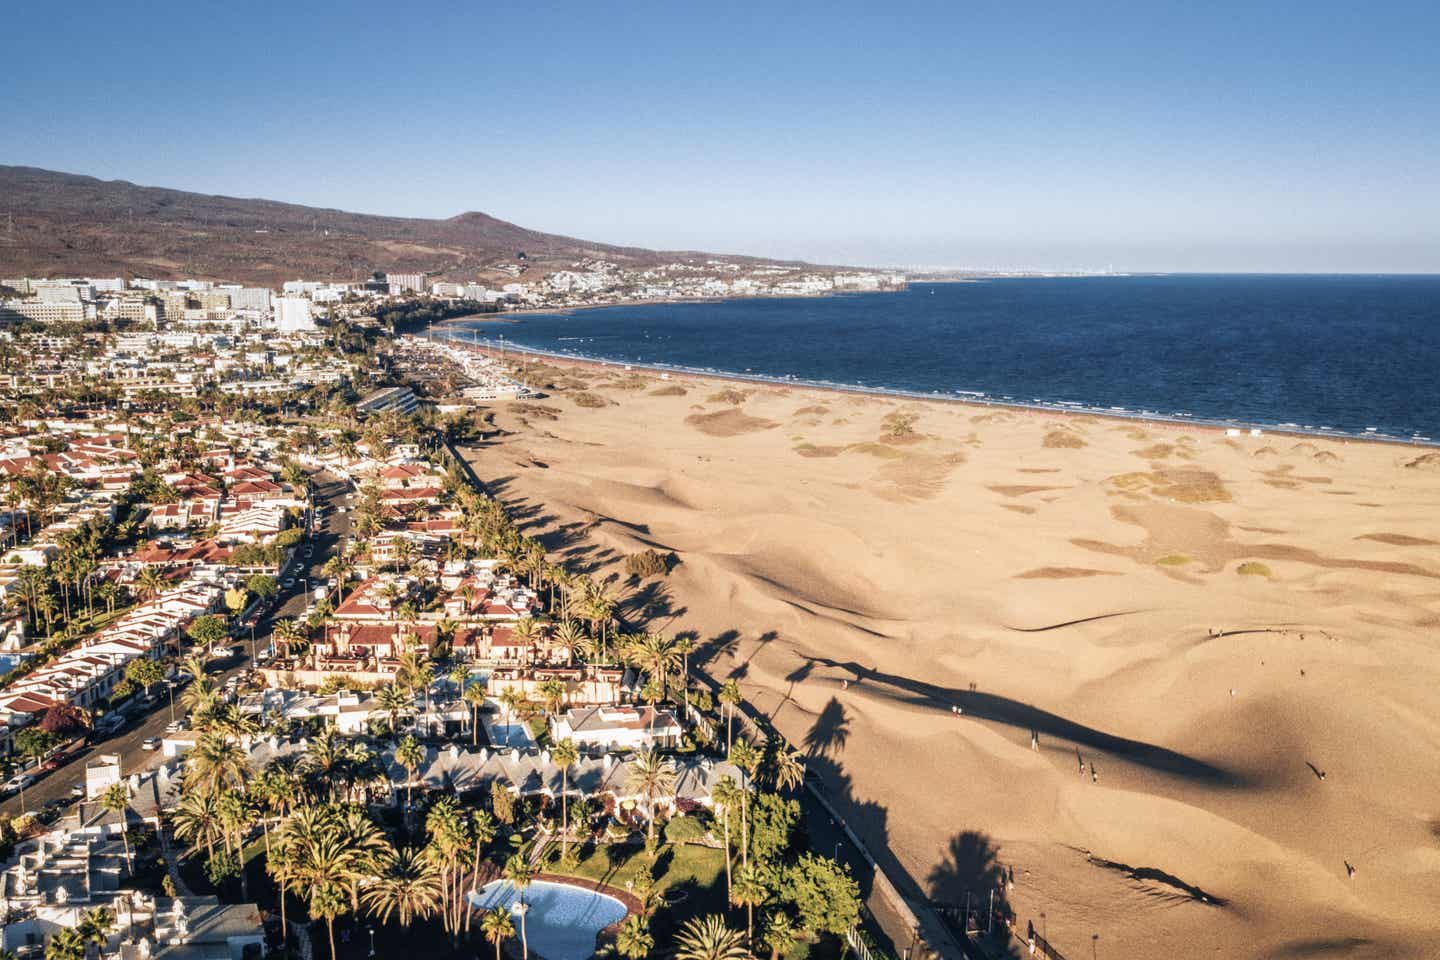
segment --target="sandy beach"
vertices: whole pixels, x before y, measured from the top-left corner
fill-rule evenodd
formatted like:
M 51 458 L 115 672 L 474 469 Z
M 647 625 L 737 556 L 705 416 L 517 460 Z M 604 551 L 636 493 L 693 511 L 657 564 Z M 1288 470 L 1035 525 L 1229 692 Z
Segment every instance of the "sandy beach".
M 696 631 L 700 669 L 717 679 L 737 678 L 748 700 L 806 753 L 858 832 L 915 894 L 956 903 L 1014 869 L 1010 905 L 1070 957 L 1419 957 L 1440 954 L 1440 827 L 1435 751 L 1440 744 L 1440 453 L 1405 446 L 1276 435 L 1235 438 L 1204 428 L 890 398 L 530 361 L 530 381 L 550 385 L 546 399 L 494 408 L 504 437 L 472 453 L 475 470 L 557 556 L 598 577 L 620 576 L 623 557 L 652 545 L 679 558 L 670 576 L 632 586 L 624 615 L 669 632 Z

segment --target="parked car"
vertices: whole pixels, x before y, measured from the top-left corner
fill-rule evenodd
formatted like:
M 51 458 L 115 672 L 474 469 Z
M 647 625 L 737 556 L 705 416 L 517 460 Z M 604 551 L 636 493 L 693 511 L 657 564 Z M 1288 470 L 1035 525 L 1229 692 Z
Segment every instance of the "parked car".
M 35 778 L 31 775 L 26 773 L 21 773 L 15 775 L 0 788 L 0 793 L 6 796 L 16 793 L 25 787 L 29 787 L 35 782 Z
M 220 646 L 213 649 L 208 657 L 212 660 L 220 660 L 227 659 L 235 655 L 235 648 L 226 646 Z
M 148 737 L 143 740 L 141 745 L 143 749 L 152 751 L 160 748 L 161 744 L 161 738 L 157 737 Z
M 69 795 L 71 798 L 76 800 L 84 798 L 86 794 L 86 788 L 83 784 L 77 783 L 70 788 Z

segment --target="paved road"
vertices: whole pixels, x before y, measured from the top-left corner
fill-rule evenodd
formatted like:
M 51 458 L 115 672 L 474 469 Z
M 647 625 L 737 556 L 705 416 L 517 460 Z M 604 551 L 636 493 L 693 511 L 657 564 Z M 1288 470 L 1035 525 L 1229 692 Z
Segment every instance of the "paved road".
M 350 535 L 352 514 L 338 512 L 334 507 L 351 505 L 354 496 L 345 481 L 323 472 L 315 476 L 315 502 L 327 515 L 312 532 L 313 551 L 307 560 L 301 552 L 281 579 L 295 577 L 296 583 L 282 591 L 256 622 L 254 649 L 261 650 L 268 646 L 274 620 L 302 617 L 310 602 L 306 587 L 325 581 L 322 569 L 328 557 L 339 551 Z M 72 786 L 84 783 L 85 764 L 101 754 L 119 754 L 124 775 L 147 768 L 159 761 L 159 751 L 148 751 L 141 746 L 146 738 L 161 737 L 172 718 L 171 698 L 162 691 L 162 697 L 150 711 L 132 719 L 121 731 L 103 740 L 98 740 L 76 751 L 71 761 L 24 791 L 24 809 L 36 813 L 55 800 L 69 801 Z M 236 656 L 215 663 L 212 675 L 220 682 L 251 668 L 251 644 L 248 630 L 239 639 Z M 17 794 L 0 802 L 0 813 L 11 817 L 22 812 L 21 797 Z M 175 718 L 184 715 L 177 700 L 173 708 Z

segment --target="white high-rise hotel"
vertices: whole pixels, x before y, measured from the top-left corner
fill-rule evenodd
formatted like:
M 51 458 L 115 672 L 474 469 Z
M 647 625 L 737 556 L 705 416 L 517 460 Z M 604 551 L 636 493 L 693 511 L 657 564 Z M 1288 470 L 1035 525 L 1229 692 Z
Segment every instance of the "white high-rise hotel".
M 273 300 L 275 325 L 280 332 L 296 332 L 316 329 L 311 310 L 311 300 L 301 297 L 278 297 Z

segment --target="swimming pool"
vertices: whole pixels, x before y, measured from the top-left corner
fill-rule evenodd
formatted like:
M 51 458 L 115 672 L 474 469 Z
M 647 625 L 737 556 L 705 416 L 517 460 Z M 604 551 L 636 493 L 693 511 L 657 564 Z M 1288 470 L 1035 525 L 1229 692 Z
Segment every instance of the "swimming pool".
M 482 716 L 482 720 L 486 734 L 492 746 L 501 749 L 528 749 L 535 746 L 535 741 L 527 726 L 522 722 L 514 721 L 506 723 Z
M 579 887 L 536 880 L 525 889 L 524 901 L 528 908 L 525 924 L 530 949 L 548 960 L 587 960 L 595 953 L 595 936 L 604 928 L 623 919 L 627 913 L 626 907 L 613 897 Z M 507 880 L 489 882 L 482 890 L 470 892 L 470 901 L 478 909 L 486 910 L 499 906 L 513 909 L 516 898 L 514 889 Z M 516 936 L 520 931 L 520 917 L 515 917 Z

